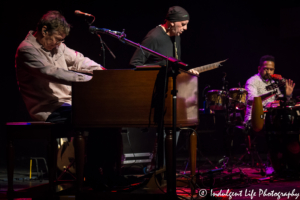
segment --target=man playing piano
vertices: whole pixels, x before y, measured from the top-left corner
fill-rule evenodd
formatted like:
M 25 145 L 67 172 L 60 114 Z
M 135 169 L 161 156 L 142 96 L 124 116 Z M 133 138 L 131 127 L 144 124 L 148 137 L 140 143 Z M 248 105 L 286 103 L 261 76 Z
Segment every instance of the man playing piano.
M 80 72 L 92 74 L 94 70 L 102 70 L 101 65 L 84 56 L 80 53 L 67 47 L 63 42 L 65 38 L 70 32 L 70 26 L 62 15 L 57 11 L 48 11 L 40 20 L 35 31 L 30 31 L 23 42 L 19 46 L 16 53 L 15 61 L 18 81 L 21 93 L 30 115 L 34 120 L 51 122 L 66 121 L 70 119 L 71 93 L 71 82 L 89 81 L 92 77 L 75 72 Z
M 99 64 L 82 55 L 81 53 L 67 47 L 63 42 L 65 38 L 70 32 L 70 26 L 62 15 L 57 11 L 48 11 L 40 20 L 35 31 L 30 31 L 25 39 L 18 47 L 15 58 L 15 65 L 20 92 L 26 105 L 28 111 L 33 120 L 57 123 L 70 123 L 71 119 L 71 102 L 72 98 L 71 83 L 78 82 L 89 81 L 92 77 L 84 74 L 92 74 L 94 70 L 103 70 L 104 68 Z M 116 156 L 112 154 L 116 153 L 114 149 L 119 149 L 114 147 L 110 142 L 114 136 L 120 135 L 120 131 L 117 129 L 101 130 L 99 132 L 105 132 L 105 139 L 98 134 L 90 134 L 88 146 L 88 164 L 87 168 L 93 168 L 87 170 L 91 173 L 86 175 L 92 177 L 92 181 L 96 182 L 102 169 L 103 173 L 109 175 L 113 172 L 113 167 L 115 164 L 113 160 Z M 101 156 L 105 157 L 105 165 L 100 171 L 100 165 L 103 165 Z M 83 74 L 76 72 L 82 72 Z
M 247 80 L 245 87 L 248 93 L 247 98 L 247 107 L 245 117 L 245 123 L 251 127 L 251 121 L 252 103 L 255 97 L 261 97 L 262 101 L 263 107 L 266 108 L 273 103 L 276 102 L 276 96 L 280 95 L 281 91 L 277 87 L 275 90 L 267 91 L 266 86 L 270 85 L 273 81 L 271 77 L 274 73 L 275 69 L 275 57 L 268 55 L 266 55 L 261 57 L 258 68 L 258 73 Z M 276 138 L 271 138 L 271 142 L 268 142 L 271 161 L 272 161 L 272 165 L 276 172 L 280 172 L 281 169 L 279 160 L 282 156 L 282 152 L 289 150 L 288 154 L 293 154 L 290 156 L 295 157 L 296 155 L 300 156 L 300 149 L 299 142 L 295 141 L 287 140 L 284 144 Z M 288 101 L 292 97 L 292 93 L 294 89 L 295 85 L 292 80 L 288 79 L 285 85 L 285 91 Z M 294 151 L 290 151 L 291 147 Z

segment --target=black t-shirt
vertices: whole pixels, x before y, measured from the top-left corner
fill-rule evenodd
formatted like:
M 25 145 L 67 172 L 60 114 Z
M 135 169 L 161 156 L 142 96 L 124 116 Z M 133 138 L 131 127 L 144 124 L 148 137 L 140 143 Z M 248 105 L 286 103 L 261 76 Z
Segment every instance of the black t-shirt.
M 180 36 L 171 37 L 165 32 L 162 27 L 158 26 L 157 27 L 148 32 L 148 33 L 142 42 L 141 45 L 146 47 L 168 57 L 172 57 L 176 58 L 174 45 L 174 41 L 176 44 L 178 58 L 176 59 L 180 60 L 181 56 Z M 154 56 L 140 49 L 137 49 L 132 57 L 130 61 L 130 65 L 136 66 L 149 65 L 165 65 L 166 61 L 161 59 L 161 58 Z

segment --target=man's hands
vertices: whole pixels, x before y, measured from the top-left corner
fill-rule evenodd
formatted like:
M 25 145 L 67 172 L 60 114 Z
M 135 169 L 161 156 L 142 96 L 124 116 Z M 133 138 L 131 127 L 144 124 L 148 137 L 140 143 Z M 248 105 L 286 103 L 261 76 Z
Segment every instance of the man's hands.
M 193 74 L 196 75 L 200 74 L 199 73 L 199 72 L 193 69 L 189 69 L 191 70 L 189 70 L 187 71 Z
M 286 95 L 289 96 L 291 95 L 295 86 L 295 82 L 294 84 L 293 81 L 289 79 L 286 81 Z

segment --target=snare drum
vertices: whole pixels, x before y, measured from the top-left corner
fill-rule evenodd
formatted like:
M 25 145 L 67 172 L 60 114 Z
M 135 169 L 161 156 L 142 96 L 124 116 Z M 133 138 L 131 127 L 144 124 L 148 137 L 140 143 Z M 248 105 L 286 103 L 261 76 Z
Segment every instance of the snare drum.
M 245 107 L 246 103 L 246 99 L 248 92 L 247 93 L 246 89 L 242 88 L 233 88 L 229 90 L 229 96 L 230 104 L 235 104 L 236 107 L 240 109 L 246 108 Z
M 206 98 L 207 104 L 211 110 L 224 110 L 226 107 L 226 91 L 220 90 L 211 90 L 206 93 Z

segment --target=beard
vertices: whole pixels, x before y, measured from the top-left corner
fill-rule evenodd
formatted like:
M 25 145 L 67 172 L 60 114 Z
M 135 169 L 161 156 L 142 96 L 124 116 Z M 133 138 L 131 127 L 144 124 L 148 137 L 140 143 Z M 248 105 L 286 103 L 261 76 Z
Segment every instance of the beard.
M 265 74 L 261 77 L 263 77 L 263 79 L 268 80 L 270 80 L 271 76 L 270 74 Z

